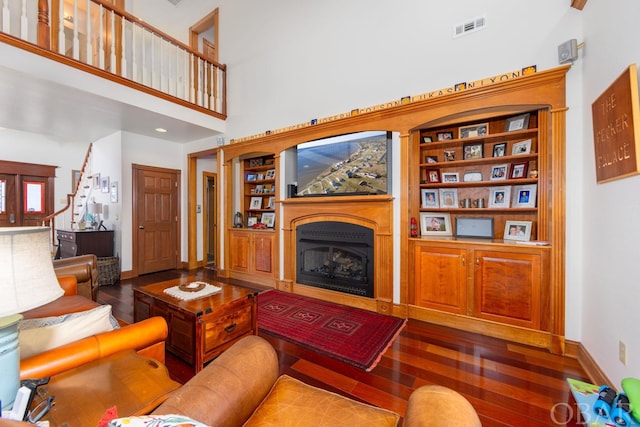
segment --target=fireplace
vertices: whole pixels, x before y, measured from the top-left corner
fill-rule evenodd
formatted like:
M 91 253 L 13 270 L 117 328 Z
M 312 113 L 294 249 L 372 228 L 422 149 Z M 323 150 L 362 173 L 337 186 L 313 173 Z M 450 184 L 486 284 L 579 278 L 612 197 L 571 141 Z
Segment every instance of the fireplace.
M 374 233 L 372 229 L 355 224 L 333 221 L 320 221 L 299 225 L 296 229 L 296 283 L 372 298 L 374 297 L 373 269 L 374 259 Z

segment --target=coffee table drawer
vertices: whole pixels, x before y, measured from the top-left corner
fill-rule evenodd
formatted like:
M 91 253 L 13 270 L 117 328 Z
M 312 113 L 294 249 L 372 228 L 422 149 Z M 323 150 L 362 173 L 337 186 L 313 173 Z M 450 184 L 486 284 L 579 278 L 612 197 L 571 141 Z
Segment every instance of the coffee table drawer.
M 203 324 L 204 340 L 204 350 L 205 354 L 216 349 L 218 347 L 246 334 L 253 332 L 253 325 L 252 304 L 245 304 L 235 312 L 205 320 Z

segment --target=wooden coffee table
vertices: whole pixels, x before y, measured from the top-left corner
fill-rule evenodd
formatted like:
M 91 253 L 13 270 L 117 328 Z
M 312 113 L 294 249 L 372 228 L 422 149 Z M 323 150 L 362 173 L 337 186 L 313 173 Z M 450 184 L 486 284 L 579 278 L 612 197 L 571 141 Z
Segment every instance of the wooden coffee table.
M 180 383 L 171 380 L 165 366 L 153 359 L 138 355 L 134 350 L 127 350 L 100 359 L 51 377 L 47 385 L 39 386 L 32 405 L 32 409 L 42 400 L 54 395 L 54 407 L 42 418 L 50 422 L 50 426 L 96 426 L 107 410 L 116 407 L 118 417 L 148 414 L 168 398 L 171 393 L 180 387 Z
M 257 333 L 256 291 L 234 285 L 213 281 L 205 281 L 210 284 L 222 288 L 219 292 L 195 300 L 184 301 L 167 294 L 163 290 L 183 284 L 183 285 L 202 280 L 195 277 L 188 277 L 152 284 L 134 289 L 134 320 L 137 322 L 153 316 L 163 316 L 169 326 L 169 333 L 166 343 L 166 349 L 179 358 L 192 365 L 196 373 L 200 371 L 206 362 L 210 361 L 242 337 Z

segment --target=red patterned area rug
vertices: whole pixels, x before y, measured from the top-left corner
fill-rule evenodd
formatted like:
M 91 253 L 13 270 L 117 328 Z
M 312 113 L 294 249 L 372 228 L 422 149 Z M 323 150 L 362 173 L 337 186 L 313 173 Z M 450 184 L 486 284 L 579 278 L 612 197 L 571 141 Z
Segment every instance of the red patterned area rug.
M 258 325 L 259 329 L 306 348 L 355 366 L 369 372 L 376 366 L 383 354 L 404 327 L 406 320 L 355 308 L 274 290 L 267 290 L 258 296 Z

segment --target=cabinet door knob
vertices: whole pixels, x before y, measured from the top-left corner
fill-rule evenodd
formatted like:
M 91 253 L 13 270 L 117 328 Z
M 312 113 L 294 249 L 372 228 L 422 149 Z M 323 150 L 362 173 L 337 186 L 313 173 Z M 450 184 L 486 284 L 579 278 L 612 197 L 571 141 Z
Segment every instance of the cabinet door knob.
M 481 265 L 480 264 L 480 258 L 478 257 L 477 256 L 475 261 L 477 266 Z
M 466 266 L 466 257 L 464 254 L 462 257 L 462 265 L 463 267 Z
M 145 228 L 145 227 L 141 225 L 140 227 L 139 225 L 139 229 L 142 230 Z

